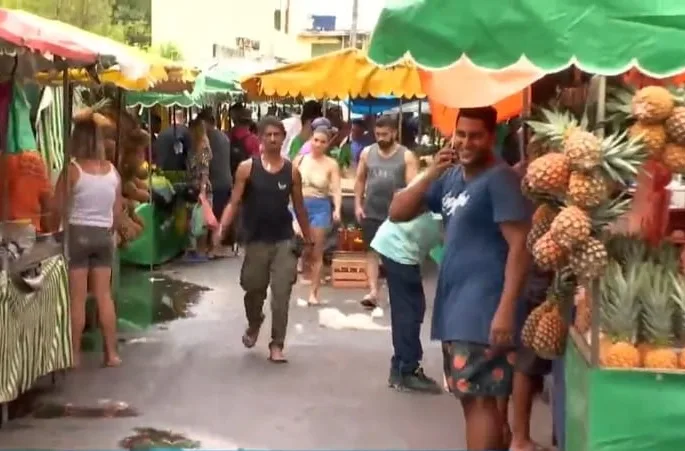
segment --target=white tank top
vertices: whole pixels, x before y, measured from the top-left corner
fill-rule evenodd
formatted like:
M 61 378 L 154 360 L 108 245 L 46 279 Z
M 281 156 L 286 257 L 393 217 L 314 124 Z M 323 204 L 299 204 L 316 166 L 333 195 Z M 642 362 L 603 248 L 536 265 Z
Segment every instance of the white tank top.
M 73 188 L 69 224 L 76 225 L 109 228 L 113 226 L 113 209 L 116 198 L 117 189 L 119 182 L 119 177 L 112 165 L 106 174 L 90 174 L 84 171 L 77 162 L 72 161 L 79 172 L 79 178 Z

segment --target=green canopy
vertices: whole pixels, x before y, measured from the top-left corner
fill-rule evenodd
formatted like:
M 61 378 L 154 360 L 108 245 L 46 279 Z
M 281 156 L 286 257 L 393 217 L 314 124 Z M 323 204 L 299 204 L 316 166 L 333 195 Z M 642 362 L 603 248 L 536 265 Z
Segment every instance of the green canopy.
M 380 65 L 391 65 L 408 55 L 418 64 L 427 69 L 446 68 L 464 56 L 481 68 L 495 70 L 507 68 L 524 57 L 545 72 L 557 72 L 573 63 L 587 72 L 603 75 L 615 75 L 634 67 L 652 77 L 666 77 L 685 71 L 685 0 L 519 0 L 513 1 L 489 0 L 387 0 L 373 34 L 368 54 L 371 60 Z
M 136 106 L 151 107 L 157 105 L 168 107 L 174 106 L 181 107 L 201 106 L 210 103 L 219 96 L 224 95 L 229 95 L 241 92 L 241 88 L 238 74 L 219 64 L 215 64 L 199 75 L 196 79 L 192 93 L 186 92 L 179 94 L 169 94 L 152 92 L 148 91 L 142 92 L 127 92 L 126 97 L 127 106 Z

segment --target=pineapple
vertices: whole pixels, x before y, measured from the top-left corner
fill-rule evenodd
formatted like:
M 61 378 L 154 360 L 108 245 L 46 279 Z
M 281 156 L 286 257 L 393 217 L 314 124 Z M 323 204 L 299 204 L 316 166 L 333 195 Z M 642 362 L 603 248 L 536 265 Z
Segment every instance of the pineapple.
M 582 130 L 575 130 L 564 140 L 563 147 L 563 152 L 568 158 L 572 169 L 579 171 L 589 171 L 600 165 L 602 160 L 602 141 L 595 135 L 588 131 Z
M 561 193 L 565 192 L 569 181 L 570 172 L 569 159 L 562 154 L 558 153 L 550 153 L 534 160 L 528 166 L 525 177 L 530 190 L 535 192 L 552 193 Z
M 533 309 L 526 319 L 521 332 L 521 339 L 523 344 L 527 347 L 532 349 L 535 333 L 538 325 L 543 315 L 550 311 L 554 307 L 553 303 L 547 300 L 534 309 Z
M 556 243 L 552 238 L 550 232 L 547 232 L 535 242 L 532 252 L 535 263 L 542 271 L 549 271 L 559 269 L 565 264 L 567 256 L 567 251 Z
M 533 215 L 532 222 L 532 226 L 527 239 L 527 249 L 532 253 L 535 243 L 546 233 L 547 233 L 553 220 L 557 213 L 557 211 L 550 203 L 543 203 L 538 206 Z
M 569 250 L 581 243 L 589 238 L 591 231 L 591 220 L 587 213 L 581 209 L 575 206 L 570 206 L 562 209 L 553 221 L 550 227 L 550 233 L 553 240 L 561 247 Z
M 535 134 L 535 139 L 545 142 L 549 148 L 561 148 L 564 142 L 574 131 L 578 129 L 580 125 L 570 112 L 566 112 L 544 109 L 541 112 L 543 121 L 527 121 L 527 123 L 532 129 Z
M 603 243 L 594 237 L 591 237 L 576 247 L 571 253 L 569 257 L 569 261 L 573 272 L 578 279 L 584 281 L 588 281 L 600 277 L 603 273 L 608 263 L 608 256 L 607 251 Z
M 640 140 L 645 147 L 650 157 L 656 159 L 660 158 L 666 143 L 666 136 L 667 132 L 665 127 L 660 124 L 644 124 L 640 122 L 636 122 L 629 130 L 629 136 Z
M 598 206 L 609 197 L 609 187 L 607 182 L 603 175 L 598 173 L 590 174 L 575 171 L 570 174 L 567 194 L 570 201 L 575 205 L 582 208 L 593 208 Z
M 665 147 L 662 157 L 663 162 L 672 172 L 677 173 L 685 173 L 685 147 L 677 144 L 668 143 Z
M 644 285 L 641 293 L 643 313 L 643 330 L 648 346 L 644 353 L 643 364 L 645 368 L 660 369 L 676 369 L 678 365 L 678 356 L 673 347 L 674 336 L 673 331 L 673 323 L 676 306 L 673 300 L 673 286 L 670 272 L 665 268 L 651 263 L 642 264 L 642 271 L 652 278 L 651 282 Z
M 603 159 L 601 164 L 601 168 L 606 175 L 614 182 L 621 185 L 625 185 L 629 182 L 635 181 L 640 167 L 648 158 L 648 152 L 640 139 L 627 137 L 627 132 L 621 132 L 623 133 L 610 135 L 604 139 L 602 144 L 603 152 Z
M 600 347 L 600 362 L 607 367 L 622 368 L 629 368 L 638 367 L 640 363 L 640 355 L 635 343 L 640 312 L 640 305 L 637 299 L 645 276 L 640 271 L 640 266 L 630 261 L 625 273 L 618 262 L 612 260 L 608 265 L 600 285 L 600 326 L 603 333 L 610 341 L 610 343 Z
M 676 107 L 665 122 L 665 130 L 669 140 L 677 144 L 685 146 L 685 107 Z
M 675 305 L 674 326 L 675 334 L 678 341 L 681 345 L 685 342 L 685 276 L 675 272 L 671 272 L 671 278 L 673 290 L 672 293 L 672 299 Z
M 533 338 L 530 346 L 538 356 L 548 359 L 553 359 L 562 355 L 565 347 L 568 330 L 568 324 L 564 316 L 571 304 L 576 285 L 570 271 L 565 269 L 558 272 L 548 291 L 546 306 L 538 315 L 534 330 Z
M 632 114 L 640 121 L 647 124 L 655 124 L 666 120 L 673 112 L 675 105 L 675 101 L 673 96 L 666 88 L 658 86 L 648 86 L 636 92 L 632 100 Z
M 557 358 L 562 355 L 565 347 L 568 330 L 568 325 L 561 313 L 558 305 L 554 305 L 551 310 L 545 313 L 541 316 L 536 328 L 532 344 L 532 348 L 539 357 L 552 360 Z

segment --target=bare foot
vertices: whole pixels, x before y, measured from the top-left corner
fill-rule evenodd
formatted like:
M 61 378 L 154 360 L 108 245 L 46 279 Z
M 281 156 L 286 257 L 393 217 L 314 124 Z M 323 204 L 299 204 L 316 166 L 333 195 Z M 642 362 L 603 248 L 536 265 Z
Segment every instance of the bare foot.
M 80 367 L 81 363 L 80 354 L 78 353 L 74 353 L 72 357 L 72 363 L 71 368 L 73 369 L 77 369 Z
M 308 305 L 311 306 L 317 306 L 321 305 L 321 303 L 317 296 L 311 294 L 308 300 Z
M 509 447 L 510 451 L 542 451 L 548 449 L 532 441 L 528 440 L 520 441 L 512 441 Z
M 273 363 L 287 363 L 287 360 L 284 355 L 282 349 L 276 346 L 274 346 L 270 348 L 270 354 L 268 360 L 272 362 Z
M 113 355 L 108 357 L 107 357 L 104 363 L 105 368 L 106 367 L 116 367 L 121 366 L 122 362 L 121 358 L 117 355 Z

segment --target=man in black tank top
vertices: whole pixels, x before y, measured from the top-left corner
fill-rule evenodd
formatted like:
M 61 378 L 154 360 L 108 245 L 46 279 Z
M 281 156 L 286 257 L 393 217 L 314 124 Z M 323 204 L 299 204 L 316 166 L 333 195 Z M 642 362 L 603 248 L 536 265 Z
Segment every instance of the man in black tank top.
M 310 244 L 309 225 L 303 202 L 301 178 L 298 170 L 287 160 L 282 157 L 280 151 L 285 135 L 285 128 L 276 117 L 267 116 L 260 121 L 258 129 L 262 148 L 261 155 L 242 162 L 237 169 L 230 202 L 222 214 L 219 230 L 214 238 L 215 242 L 220 242 L 224 231 L 228 229 L 240 208 L 245 236 L 245 255 L 241 271 L 240 282 L 245 292 L 244 300 L 248 326 L 242 338 L 244 345 L 249 349 L 256 344 L 261 325 L 264 319 L 263 306 L 269 285 L 271 289 L 272 328 L 269 360 L 280 364 L 286 361 L 283 350 L 287 327 L 291 290 L 297 278 L 297 265 L 298 253 L 293 238 L 292 217 L 288 207 L 291 201 L 305 242 Z

